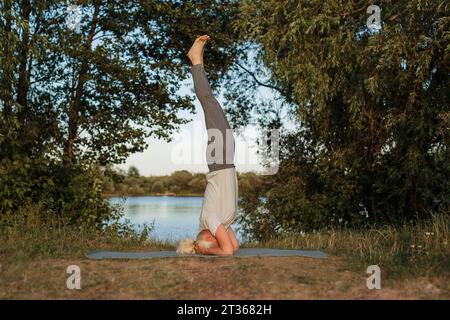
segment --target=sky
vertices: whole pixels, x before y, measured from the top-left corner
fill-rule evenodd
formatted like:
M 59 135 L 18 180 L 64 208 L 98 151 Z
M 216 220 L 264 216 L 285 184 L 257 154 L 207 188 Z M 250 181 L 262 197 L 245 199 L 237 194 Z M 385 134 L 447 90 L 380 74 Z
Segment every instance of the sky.
M 180 126 L 180 130 L 173 135 L 173 141 L 169 142 L 152 138 L 147 139 L 148 148 L 145 151 L 131 155 L 124 164 L 116 166 L 126 170 L 131 166 L 137 167 L 141 175 L 145 176 L 158 175 L 169 175 L 175 171 L 180 170 L 187 170 L 191 172 L 200 172 L 204 173 L 208 172 L 206 160 L 206 156 L 207 134 L 204 122 L 204 115 L 199 101 L 195 98 L 195 114 L 193 115 L 185 111 L 178 115 L 193 120 L 188 123 Z M 236 145 L 235 158 L 235 165 L 238 172 L 246 172 L 250 171 L 261 172 L 262 168 L 258 163 L 255 140 L 259 132 L 253 127 L 248 127 L 238 134 L 234 133 Z M 188 78 L 181 86 L 177 94 L 194 96 L 192 79 Z M 222 106 L 224 105 L 219 95 L 215 95 L 217 99 Z

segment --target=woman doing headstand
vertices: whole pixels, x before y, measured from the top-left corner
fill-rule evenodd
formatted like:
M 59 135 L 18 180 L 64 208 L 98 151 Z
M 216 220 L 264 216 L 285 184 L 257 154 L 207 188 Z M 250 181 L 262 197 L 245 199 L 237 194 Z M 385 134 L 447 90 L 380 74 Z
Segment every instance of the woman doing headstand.
M 189 51 L 188 56 L 192 63 L 191 70 L 195 92 L 204 112 L 206 128 L 208 133 L 208 143 L 206 155 L 209 172 L 206 175 L 207 183 L 200 216 L 200 229 L 195 241 L 190 239 L 182 240 L 177 250 L 179 254 L 190 254 L 195 253 L 217 255 L 231 255 L 239 249 L 239 245 L 231 225 L 236 217 L 238 189 L 236 169 L 234 163 L 235 142 L 232 131 L 223 110 L 213 94 L 205 73 L 203 61 L 203 54 L 208 35 L 203 35 L 197 38 Z

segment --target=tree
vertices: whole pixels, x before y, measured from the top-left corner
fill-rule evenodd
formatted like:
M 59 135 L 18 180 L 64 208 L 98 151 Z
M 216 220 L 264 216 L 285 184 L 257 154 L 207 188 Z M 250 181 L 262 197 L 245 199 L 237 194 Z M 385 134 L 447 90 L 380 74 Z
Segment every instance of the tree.
M 185 170 L 178 170 L 180 171 L 176 171 L 171 174 L 168 180 L 168 185 L 170 186 L 174 186 L 178 187 L 178 190 L 187 190 L 189 189 L 189 185 L 188 185 L 192 178 L 192 174 L 189 171 Z
M 171 187 L 170 185 L 169 191 L 176 194 L 180 192 L 181 190 L 181 188 L 180 187 L 176 185 L 172 185 Z
M 204 174 L 195 174 L 192 179 L 188 184 L 189 190 L 190 192 L 197 193 L 201 193 L 205 190 L 207 182 Z
M 188 120 L 179 117 L 179 111 L 193 111 L 191 98 L 175 95 L 180 83 L 179 79 L 186 76 L 189 64 L 184 54 L 192 41 L 193 34 L 202 19 L 194 23 L 186 18 L 192 16 L 192 2 L 177 7 L 176 2 L 120 1 L 107 1 L 94 0 L 80 7 L 86 14 L 80 24 L 79 33 L 66 27 L 61 11 L 66 9 L 65 1 L 56 2 L 47 9 L 50 16 L 46 21 L 47 40 L 53 51 L 38 62 L 43 66 L 41 73 L 40 93 L 52 92 L 51 100 L 56 110 L 61 110 L 63 148 L 66 164 L 70 164 L 75 158 L 95 160 L 103 164 L 111 162 L 122 162 L 129 154 L 146 149 L 145 138 L 152 136 L 168 140 L 173 132 Z M 222 3 L 216 7 L 210 1 L 209 8 L 221 15 L 229 11 Z M 179 20 L 181 30 L 176 30 L 174 20 Z
M 359 225 L 366 222 L 389 223 L 428 217 L 429 212 L 449 209 L 450 190 L 449 117 L 449 79 L 448 38 L 445 33 L 449 26 L 446 1 L 404 1 L 382 2 L 382 28 L 379 32 L 368 30 L 366 10 L 370 3 L 349 1 L 241 1 L 241 18 L 235 24 L 242 36 L 259 44 L 261 51 L 257 56 L 259 64 L 270 68 L 270 82 L 291 106 L 290 115 L 296 117 L 300 128 L 283 136 L 280 172 L 272 180 L 267 201 L 248 205 L 248 212 L 262 211 L 261 216 L 267 209 L 275 218 L 274 232 L 281 230 L 311 230 L 332 225 Z
M 130 177 L 139 177 L 140 175 L 139 170 L 134 166 L 130 166 L 128 170 L 127 175 Z
M 162 181 L 155 181 L 152 186 L 152 187 L 151 191 L 155 193 L 160 193 L 164 192 L 164 183 L 163 185 Z

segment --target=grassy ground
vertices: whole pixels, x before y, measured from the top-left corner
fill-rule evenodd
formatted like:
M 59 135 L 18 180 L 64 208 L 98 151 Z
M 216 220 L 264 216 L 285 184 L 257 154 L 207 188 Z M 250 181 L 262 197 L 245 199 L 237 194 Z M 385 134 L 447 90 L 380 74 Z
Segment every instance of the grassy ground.
M 346 230 L 312 234 L 281 240 L 275 240 L 259 245 L 281 248 L 323 249 L 330 257 L 325 260 L 298 257 L 180 258 L 171 258 L 137 261 L 89 261 L 84 256 L 85 252 L 96 249 L 130 250 L 130 251 L 172 249 L 176 244 L 149 240 L 147 232 L 138 235 L 125 225 L 114 227 L 102 232 L 80 227 L 76 229 L 63 223 L 48 222 L 40 216 L 39 209 L 29 209 L 2 220 L 0 236 L 0 299 L 50 299 L 54 298 L 97 299 L 328 299 L 450 299 L 449 221 L 447 216 L 437 216 L 429 223 L 397 229 L 387 228 L 367 231 L 363 233 Z M 381 269 L 381 290 L 368 290 L 366 269 L 369 264 L 378 264 Z M 68 265 L 78 265 L 81 270 L 81 290 L 69 290 L 66 286 Z M 247 246 L 258 245 L 250 242 Z

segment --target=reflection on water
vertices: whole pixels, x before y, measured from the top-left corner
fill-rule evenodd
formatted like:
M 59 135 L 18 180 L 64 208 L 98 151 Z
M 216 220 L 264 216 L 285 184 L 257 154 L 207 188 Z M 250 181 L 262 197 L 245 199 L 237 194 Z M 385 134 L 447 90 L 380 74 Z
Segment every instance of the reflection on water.
M 202 205 L 203 197 L 183 197 L 161 196 L 143 196 L 139 197 L 128 197 L 124 198 L 118 197 L 114 197 L 110 198 L 110 202 L 114 204 L 120 204 L 124 211 L 124 218 L 129 220 L 135 225 L 137 229 L 145 223 L 150 224 L 154 222 L 154 227 L 153 236 L 159 239 L 174 240 L 178 240 L 185 237 L 195 237 L 199 229 L 199 217 Z M 232 228 L 236 230 L 237 225 L 235 223 Z

